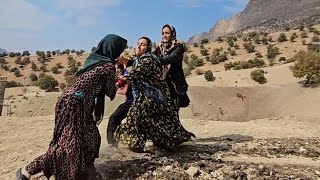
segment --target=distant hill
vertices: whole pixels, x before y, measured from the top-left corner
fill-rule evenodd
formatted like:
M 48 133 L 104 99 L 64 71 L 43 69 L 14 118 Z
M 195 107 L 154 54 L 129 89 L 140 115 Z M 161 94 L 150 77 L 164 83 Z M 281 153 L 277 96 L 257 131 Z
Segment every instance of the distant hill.
M 267 32 L 272 32 L 286 29 L 287 27 L 291 28 L 301 25 L 307 26 L 317 24 L 320 18 L 320 0 L 249 0 L 249 1 L 246 7 L 243 11 L 231 18 L 227 20 L 220 20 L 207 32 L 197 34 L 193 36 L 188 40 L 188 44 L 191 44 L 195 42 L 199 43 L 203 39 L 208 39 L 209 41 L 213 41 L 220 37 L 226 36 L 226 35 L 240 32 L 248 30 L 259 30 Z
M 0 48 L 0 53 L 3 53 L 4 52 L 8 54 L 8 53 L 9 52 L 4 49 Z

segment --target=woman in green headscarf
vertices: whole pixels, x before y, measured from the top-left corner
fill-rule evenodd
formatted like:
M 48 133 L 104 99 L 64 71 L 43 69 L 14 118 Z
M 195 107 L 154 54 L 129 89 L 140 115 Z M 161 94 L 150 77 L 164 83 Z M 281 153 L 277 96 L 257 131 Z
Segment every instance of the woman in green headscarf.
M 103 118 L 104 102 L 104 97 L 107 96 L 113 101 L 116 93 L 116 89 L 115 85 L 116 81 L 115 74 L 115 59 L 125 50 L 128 41 L 118 35 L 110 34 L 101 40 L 97 47 L 97 50 L 91 53 L 84 63 L 84 67 L 77 73 L 75 81 L 62 93 L 56 105 L 55 114 L 55 126 L 52 140 L 46 153 L 38 157 L 23 169 L 19 169 L 16 174 L 17 179 L 28 180 L 31 176 L 43 171 L 47 178 L 54 175 L 56 180 L 70 180 L 89 179 L 95 175 L 94 160 L 98 157 L 99 153 L 101 138 L 95 122 Z M 92 113 L 95 112 L 95 119 Z

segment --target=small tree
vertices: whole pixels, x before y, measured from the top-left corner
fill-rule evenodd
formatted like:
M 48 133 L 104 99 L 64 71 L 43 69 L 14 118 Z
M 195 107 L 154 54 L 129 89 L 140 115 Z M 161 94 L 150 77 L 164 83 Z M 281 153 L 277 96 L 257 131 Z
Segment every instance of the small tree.
M 210 41 L 207 39 L 202 39 L 201 42 L 201 44 L 206 44 Z
M 202 56 L 207 56 L 208 54 L 209 56 L 208 51 L 207 49 L 201 49 L 200 52 Z
M 211 70 L 209 70 L 205 72 L 204 77 L 208 82 L 210 81 L 214 81 L 215 80 L 215 76 L 214 78 L 213 74 Z
M 193 45 L 195 47 L 199 47 L 198 43 L 194 42 Z
M 50 92 L 54 90 L 59 84 L 57 80 L 52 76 L 48 75 L 45 75 L 39 79 L 38 80 L 36 84 L 38 86 L 42 89 L 43 89 L 48 92 Z
M 38 69 L 37 65 L 33 62 L 32 61 L 31 68 L 34 72 L 35 71 Z
M 265 73 L 262 69 L 257 69 L 251 72 L 251 77 L 252 79 L 260 84 L 263 84 L 267 82 L 267 80 L 264 76 L 264 72 Z
M 28 52 L 30 51 L 23 51 L 22 56 L 29 56 L 32 55 Z
M 270 45 L 267 46 L 267 57 L 270 59 L 274 59 L 279 53 L 280 55 L 279 48 L 274 46 L 270 44 Z
M 295 63 L 294 65 L 289 68 L 292 72 L 294 77 L 299 78 L 303 78 L 304 76 L 306 80 L 305 84 L 309 84 L 311 81 L 316 84 L 319 84 L 320 74 L 320 54 L 316 52 L 312 51 L 300 51 L 293 57 L 292 58 Z
M 10 52 L 9 55 L 9 57 L 15 57 L 15 53 L 14 52 Z
M 55 66 L 51 68 L 52 73 L 57 74 L 61 73 L 60 72 L 58 67 Z

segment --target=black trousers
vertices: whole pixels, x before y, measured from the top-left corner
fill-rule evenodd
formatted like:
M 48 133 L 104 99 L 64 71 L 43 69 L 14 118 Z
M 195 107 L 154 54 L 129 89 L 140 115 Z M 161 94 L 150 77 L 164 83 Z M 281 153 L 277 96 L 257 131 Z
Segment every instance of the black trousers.
M 116 141 L 113 136 L 114 133 L 117 128 L 121 123 L 123 119 L 125 119 L 130 108 L 132 104 L 132 101 L 127 101 L 122 104 L 120 104 L 113 114 L 110 116 L 107 128 L 107 138 L 108 144 L 112 144 L 116 142 Z

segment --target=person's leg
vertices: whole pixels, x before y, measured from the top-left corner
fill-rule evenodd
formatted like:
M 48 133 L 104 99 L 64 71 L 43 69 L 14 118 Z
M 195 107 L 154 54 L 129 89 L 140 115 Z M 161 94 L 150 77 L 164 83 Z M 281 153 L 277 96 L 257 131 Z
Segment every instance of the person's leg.
M 113 136 L 114 133 L 117 128 L 121 123 L 123 119 L 125 119 L 129 110 L 131 106 L 132 102 L 128 101 L 126 101 L 126 102 L 118 106 L 118 107 L 114 113 L 110 116 L 107 128 L 107 138 L 108 144 L 113 144 L 111 145 L 117 146 L 117 143 Z

